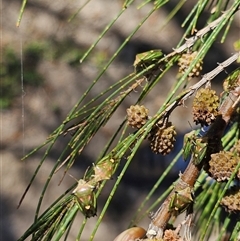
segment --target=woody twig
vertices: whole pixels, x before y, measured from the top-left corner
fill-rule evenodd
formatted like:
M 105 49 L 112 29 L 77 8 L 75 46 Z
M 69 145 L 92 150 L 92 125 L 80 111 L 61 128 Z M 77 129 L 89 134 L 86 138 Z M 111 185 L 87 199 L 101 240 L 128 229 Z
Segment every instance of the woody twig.
M 181 105 L 189 98 L 200 88 L 209 82 L 213 79 L 221 72 L 227 67 L 234 62 L 240 57 L 240 51 L 239 51 L 223 62 L 218 64 L 218 66 L 214 69 L 206 74 L 203 75 L 200 81 L 199 81 L 194 85 L 192 86 L 187 90 L 183 93 L 172 103 L 168 106 L 167 107 L 165 111 L 166 115 L 169 115 L 176 107 Z
M 202 168 L 204 164 L 208 163 L 210 159 L 210 155 L 214 153 L 218 152 L 221 146 L 221 139 L 224 133 L 224 131 L 232 116 L 236 108 L 240 101 L 240 79 L 238 79 L 237 84 L 234 89 L 230 91 L 228 95 L 219 108 L 219 114 L 214 122 L 209 129 L 202 138 L 206 144 L 207 148 L 206 153 L 203 159 L 199 164 L 194 161 L 194 153 L 192 153 L 191 159 L 186 169 L 183 174 L 181 174 L 172 191 L 165 200 L 157 211 L 153 216 L 147 232 L 147 238 L 162 238 L 168 222 L 173 215 L 176 216 L 187 209 L 191 200 L 192 202 L 191 196 L 194 186 Z M 224 69 L 227 65 L 231 63 L 237 59 L 240 53 L 237 53 L 227 60 L 220 64 L 216 69 L 205 75 L 203 77 L 196 85 L 192 86 L 182 98 L 181 100 L 175 102 L 170 106 L 168 108 L 169 111 L 177 106 L 182 101 L 187 99 L 191 95 L 201 86 L 206 83 L 211 79 L 215 77 L 217 73 Z M 176 193 L 181 195 L 176 199 Z
M 231 9 L 230 9 L 223 14 L 218 18 L 212 22 L 210 23 L 205 27 L 198 31 L 196 33 L 193 37 L 187 38 L 186 39 L 185 43 L 179 47 L 175 49 L 173 49 L 174 51 L 166 56 L 166 57 L 170 57 L 181 53 L 187 49 L 191 48 L 197 40 L 202 39 L 204 36 L 205 35 L 212 30 L 214 30 L 223 19 L 228 19 L 234 14 L 238 11 L 240 10 L 239 7 L 235 9 L 237 10 Z

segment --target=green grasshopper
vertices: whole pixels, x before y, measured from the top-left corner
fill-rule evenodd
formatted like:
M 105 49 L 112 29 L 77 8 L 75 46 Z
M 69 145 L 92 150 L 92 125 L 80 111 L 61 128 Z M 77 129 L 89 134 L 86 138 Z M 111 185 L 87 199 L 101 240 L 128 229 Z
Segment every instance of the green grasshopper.
M 97 203 L 95 193 L 95 183 L 91 183 L 91 181 L 87 182 L 85 180 L 81 179 L 79 179 L 77 187 L 73 190 L 73 194 L 76 196 L 80 210 L 87 218 L 89 218 L 96 215 L 97 205 Z
M 187 210 L 189 206 L 193 203 L 193 196 L 192 189 L 189 187 L 187 187 L 179 191 L 175 191 L 175 193 L 171 199 L 169 206 L 169 211 L 173 213 L 175 217 L 182 213 L 186 210 Z
M 208 143 L 206 140 L 208 139 L 205 137 L 198 137 L 198 135 L 199 131 L 190 131 L 192 132 L 188 133 L 184 136 L 183 155 L 183 159 L 186 160 L 188 159 L 190 155 L 192 155 L 194 164 L 198 165 L 202 161 L 205 156 L 207 148 Z
M 148 67 L 155 64 L 156 65 L 161 61 L 159 61 L 163 56 L 163 52 L 162 54 L 161 50 L 152 50 L 150 51 L 144 52 L 136 55 L 136 57 L 134 63 L 135 73 L 138 74 L 143 71 Z M 155 67 L 147 71 L 145 71 L 147 72 L 142 74 L 147 77 L 153 70 L 154 69 L 155 71 Z M 157 68 L 160 66 L 156 66 Z

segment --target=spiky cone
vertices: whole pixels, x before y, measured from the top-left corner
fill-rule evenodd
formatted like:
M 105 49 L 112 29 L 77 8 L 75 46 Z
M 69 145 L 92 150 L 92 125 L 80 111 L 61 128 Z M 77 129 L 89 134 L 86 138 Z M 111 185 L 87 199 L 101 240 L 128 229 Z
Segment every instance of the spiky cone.
M 231 152 L 229 151 L 221 151 L 218 153 L 212 154 L 211 156 L 211 160 L 209 161 L 209 165 L 210 167 L 208 171 L 209 171 L 209 173 L 216 181 L 221 182 L 229 180 L 229 179 L 237 166 L 239 162 L 239 157 L 238 157 Z M 236 178 L 240 179 L 240 170 L 238 170 L 236 177 Z
M 174 144 L 176 140 L 175 138 L 177 133 L 176 132 L 175 127 L 171 124 L 173 123 L 169 122 L 165 125 L 164 126 L 162 122 L 159 122 L 157 126 L 152 130 L 149 138 L 150 142 L 150 145 L 151 149 L 154 153 L 159 154 L 165 155 L 170 153 L 174 146 Z
M 219 99 L 215 91 L 208 88 L 202 88 L 198 90 L 196 95 L 193 101 L 193 106 L 192 110 L 193 116 L 193 121 L 197 124 L 201 124 L 201 126 L 209 126 L 215 120 L 218 113 Z
M 240 213 L 240 191 L 239 187 L 233 186 L 235 187 L 230 188 L 225 194 L 220 203 L 221 207 L 222 205 L 226 211 L 230 213 Z
M 191 64 L 196 57 L 198 52 L 196 50 L 195 52 L 182 54 L 178 61 L 179 71 L 180 74 L 184 74 Z M 201 60 L 199 60 L 188 75 L 188 79 L 190 79 L 194 77 L 198 77 L 199 76 L 202 69 L 202 65 L 203 61 Z
M 133 105 L 128 108 L 127 111 L 127 120 L 129 125 L 134 128 L 140 128 L 147 122 L 148 118 L 148 109 L 146 108 L 142 105 Z
M 163 240 L 166 241 L 178 241 L 180 240 L 180 236 L 176 233 L 176 231 L 169 229 L 167 230 L 165 230 Z

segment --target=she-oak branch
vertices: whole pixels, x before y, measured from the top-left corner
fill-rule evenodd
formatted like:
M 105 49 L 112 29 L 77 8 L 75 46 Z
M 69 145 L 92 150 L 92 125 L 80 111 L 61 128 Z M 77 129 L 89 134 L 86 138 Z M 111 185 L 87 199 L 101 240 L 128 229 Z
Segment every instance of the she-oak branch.
M 172 200 L 174 200 L 176 193 L 180 193 L 184 191 L 189 193 L 193 193 L 193 189 L 201 170 L 204 164 L 210 160 L 210 155 L 214 153 L 218 152 L 221 145 L 221 139 L 223 135 L 225 129 L 230 119 L 234 112 L 236 107 L 240 101 L 240 79 L 238 79 L 237 85 L 234 89 L 230 91 L 228 95 L 219 108 L 219 115 L 209 129 L 201 139 L 207 144 L 207 149 L 205 158 L 197 165 L 194 161 L 194 153 L 192 153 L 191 159 L 184 173 L 180 173 L 178 181 L 175 183 L 174 188 L 153 216 L 147 232 L 147 238 L 162 238 L 165 229 L 168 222 L 174 213 L 169 210 Z M 216 68 L 212 71 L 204 75 L 202 79 L 196 84 L 194 86 L 190 87 L 186 94 L 180 99 L 171 105 L 166 112 L 174 109 L 178 105 L 188 98 L 198 89 L 212 79 L 226 67 L 238 59 L 240 52 L 238 52 L 222 63 Z M 189 205 L 188 201 L 183 203 L 182 205 Z M 175 208 L 177 212 L 178 207 L 175 207 Z M 186 207 L 180 207 L 183 208 L 188 208 Z

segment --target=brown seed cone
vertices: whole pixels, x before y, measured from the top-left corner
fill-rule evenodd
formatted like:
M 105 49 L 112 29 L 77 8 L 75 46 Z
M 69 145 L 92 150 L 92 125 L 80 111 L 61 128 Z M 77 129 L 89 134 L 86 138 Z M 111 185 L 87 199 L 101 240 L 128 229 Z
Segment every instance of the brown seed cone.
M 201 126 L 209 126 L 215 119 L 218 114 L 219 99 L 215 91 L 207 88 L 203 88 L 199 89 L 193 101 L 193 110 L 192 108 L 193 115 L 193 119 L 196 124 L 201 124 Z
M 239 187 L 234 186 L 226 192 L 220 203 L 225 209 L 227 212 L 234 213 L 239 213 L 240 211 L 240 191 Z
M 146 108 L 142 105 L 133 105 L 128 108 L 127 111 L 127 117 L 128 123 L 131 127 L 140 129 L 147 121 L 148 119 L 148 109 Z
M 217 181 L 220 182 L 229 180 L 230 177 L 238 164 L 239 160 L 239 157 L 235 156 L 232 152 L 228 151 L 219 151 L 221 152 L 217 153 L 211 155 L 211 159 L 209 162 L 209 167 L 210 165 L 209 171 L 210 175 Z M 240 169 L 237 174 L 237 178 L 240 179 Z
M 176 140 L 175 138 L 176 134 L 175 127 L 173 126 L 171 122 L 168 122 L 166 126 L 163 126 L 161 122 L 159 122 L 158 127 L 159 128 L 154 128 L 149 138 L 150 142 L 150 146 L 152 151 L 157 154 L 160 154 L 165 155 L 170 153 L 174 146 L 174 144 Z
M 197 54 L 196 50 L 195 52 L 190 53 L 186 53 L 182 55 L 179 59 L 178 63 L 179 67 L 179 73 L 184 74 L 185 72 L 191 64 L 195 58 Z M 188 78 L 191 79 L 191 78 L 199 76 L 202 69 L 202 60 L 200 60 L 194 67 L 188 75 Z
M 180 236 L 173 230 L 169 229 L 170 230 L 165 230 L 163 240 L 166 241 L 178 241 L 180 240 Z

